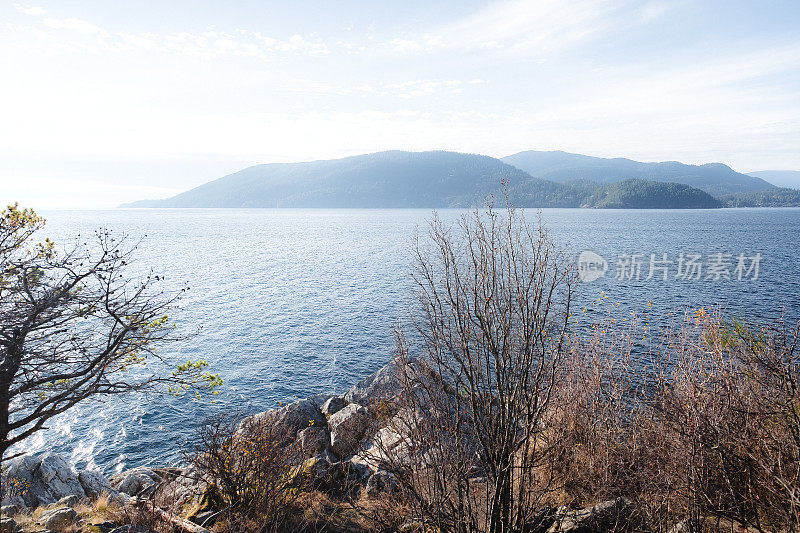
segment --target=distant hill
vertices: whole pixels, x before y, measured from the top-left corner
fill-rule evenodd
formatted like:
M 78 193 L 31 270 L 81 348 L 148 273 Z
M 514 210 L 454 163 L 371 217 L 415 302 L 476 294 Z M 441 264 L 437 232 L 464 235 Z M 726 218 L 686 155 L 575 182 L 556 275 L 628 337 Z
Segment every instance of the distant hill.
M 728 207 L 800 207 L 800 190 L 789 188 L 774 188 L 760 191 L 746 192 L 719 196 L 720 200 Z
M 658 182 L 634 179 L 629 179 L 622 181 L 598 186 L 586 196 L 584 206 L 598 208 L 666 209 L 682 209 L 715 208 L 723 207 L 723 203 L 704 191 L 684 184 L 664 182 Z
M 629 179 L 600 183 L 584 179 L 562 183 L 541 179 L 502 161 L 488 156 L 441 151 L 419 152 L 388 151 L 339 159 L 301 163 L 257 165 L 223 177 L 167 199 L 138 201 L 121 207 L 237 208 L 250 207 L 419 208 L 465 207 L 483 205 L 489 196 L 503 194 L 503 182 L 513 204 L 522 207 L 670 208 L 714 208 L 724 205 L 706 192 L 685 184 Z
M 718 195 L 769 189 L 774 186 L 760 178 L 736 172 L 726 165 L 719 163 L 712 163 L 701 165 L 689 165 L 673 161 L 653 163 L 640 162 L 623 158 L 608 159 L 558 151 L 525 151 L 502 158 L 503 161 L 525 171 L 532 176 L 558 182 L 567 182 L 573 180 L 586 180 L 601 183 L 610 183 L 630 179 L 679 183 L 698 188 L 712 195 Z
M 800 189 L 800 171 L 794 170 L 768 170 L 764 171 L 749 172 L 748 175 L 760 178 L 778 187 L 786 187 L 796 189 Z
M 388 151 L 339 159 L 301 163 L 257 165 L 215 180 L 165 200 L 147 200 L 125 205 L 124 207 L 333 207 L 349 208 L 366 207 L 374 208 L 411 207 L 429 208 L 440 207 L 462 207 L 483 204 L 488 194 L 498 192 L 502 178 L 536 192 L 532 197 L 539 198 L 547 205 L 551 198 L 558 199 L 563 196 L 564 186 L 533 178 L 526 173 L 497 159 L 486 156 L 442 151 L 419 152 Z

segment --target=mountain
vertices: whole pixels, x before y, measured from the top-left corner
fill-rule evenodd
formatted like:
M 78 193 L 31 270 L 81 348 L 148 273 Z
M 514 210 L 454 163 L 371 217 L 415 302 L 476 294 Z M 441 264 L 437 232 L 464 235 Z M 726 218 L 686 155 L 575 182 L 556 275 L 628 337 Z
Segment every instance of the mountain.
M 792 170 L 767 170 L 763 171 L 749 172 L 748 175 L 763 179 L 772 184 L 779 187 L 786 187 L 796 189 L 800 189 L 800 171 Z
M 712 163 L 701 165 L 689 165 L 673 161 L 653 163 L 640 162 L 623 158 L 608 159 L 558 151 L 524 151 L 500 159 L 536 177 L 557 182 L 568 182 L 572 180 L 586 180 L 601 183 L 611 183 L 628 179 L 637 179 L 650 181 L 679 183 L 698 188 L 713 195 L 729 194 L 769 189 L 774 186 L 760 178 L 736 172 L 726 165 L 719 163 Z
M 578 180 L 561 183 L 537 178 L 500 160 L 488 156 L 441 151 L 423 152 L 388 151 L 333 160 L 298 163 L 257 165 L 223 177 L 164 200 L 142 200 L 121 207 L 237 208 L 243 207 L 420 208 L 465 207 L 483 205 L 488 196 L 507 193 L 513 204 L 522 207 L 672 208 L 710 208 L 723 206 L 720 202 L 703 191 L 685 184 L 629 179 L 608 183 Z
M 483 204 L 487 195 L 500 191 L 502 178 L 531 192 L 533 198 L 541 199 L 543 207 L 562 198 L 567 190 L 565 186 L 534 178 L 522 171 L 497 159 L 486 156 L 442 151 L 418 152 L 388 151 L 339 159 L 298 163 L 257 165 L 223 177 L 164 200 L 146 200 L 127 204 L 122 207 L 337 207 L 345 208 L 440 207 L 462 207 Z

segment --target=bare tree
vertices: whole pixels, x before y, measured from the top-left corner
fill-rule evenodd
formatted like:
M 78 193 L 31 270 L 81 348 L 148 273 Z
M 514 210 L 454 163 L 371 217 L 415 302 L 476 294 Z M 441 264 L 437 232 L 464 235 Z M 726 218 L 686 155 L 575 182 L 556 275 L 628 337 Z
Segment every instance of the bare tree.
M 31 210 L 13 205 L 0 213 L 0 460 L 7 460 L 6 450 L 44 428 L 49 419 L 92 397 L 133 392 L 164 384 L 175 394 L 187 389 L 215 389 L 221 382 L 220 377 L 207 373 L 205 361 L 188 361 L 162 373 L 151 367 L 154 362 L 171 364 L 156 350 L 178 338 L 168 316 L 184 289 L 167 292 L 156 287 L 161 278 L 151 272 L 134 278 L 128 274 L 135 249 L 106 231 L 97 231 L 93 244 L 77 243 L 71 251 L 57 252 L 52 241 L 33 243 L 34 234 L 44 226 L 44 220 Z
M 384 454 L 422 519 L 445 530 L 502 532 L 519 531 L 536 521 L 536 508 L 543 490 L 536 472 L 548 452 L 540 437 L 545 431 L 545 414 L 554 392 L 554 382 L 566 348 L 569 311 L 576 274 L 567 256 L 557 248 L 540 221 L 529 225 L 522 213 L 509 206 L 502 214 L 489 207 L 487 211 L 472 211 L 450 227 L 435 215 L 426 240 L 417 239 L 414 249 L 416 266 L 413 276 L 420 302 L 415 334 L 408 345 L 400 334 L 399 351 L 403 359 L 420 352 L 406 367 L 418 369 L 408 373 L 404 409 L 393 419 L 399 440 L 407 443 Z

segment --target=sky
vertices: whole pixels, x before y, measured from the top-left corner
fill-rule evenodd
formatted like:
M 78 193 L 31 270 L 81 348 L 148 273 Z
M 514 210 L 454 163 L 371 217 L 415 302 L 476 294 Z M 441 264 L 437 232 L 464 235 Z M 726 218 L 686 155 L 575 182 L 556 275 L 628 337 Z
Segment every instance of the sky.
M 391 149 L 419 151 L 437 149 L 505 156 L 523 150 L 562 150 L 604 157 L 625 157 L 648 161 L 677 160 L 688 163 L 724 162 L 739 171 L 800 169 L 800 1 L 541 0 L 482 2 L 467 0 L 381 2 L 376 0 L 207 2 L 202 0 L 111 2 L 105 0 L 0 2 L 0 203 L 16 202 L 39 209 L 109 208 L 131 200 L 166 197 L 253 164 L 327 159 Z

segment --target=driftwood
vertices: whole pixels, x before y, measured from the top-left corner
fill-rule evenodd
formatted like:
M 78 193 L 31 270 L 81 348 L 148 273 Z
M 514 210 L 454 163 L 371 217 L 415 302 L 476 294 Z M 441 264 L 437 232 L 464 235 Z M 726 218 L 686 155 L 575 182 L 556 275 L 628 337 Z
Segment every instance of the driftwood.
M 156 507 L 155 512 L 157 517 L 166 522 L 171 524 L 179 530 L 186 533 L 212 533 L 208 529 L 193 523 L 179 516 L 174 515 Z
M 153 506 L 147 510 L 153 511 L 155 517 L 173 526 L 179 531 L 186 533 L 212 533 L 208 529 L 194 523 L 179 516 L 170 513 L 157 507 Z M 130 502 L 131 505 L 140 507 L 145 505 L 149 502 L 140 498 L 133 497 Z

